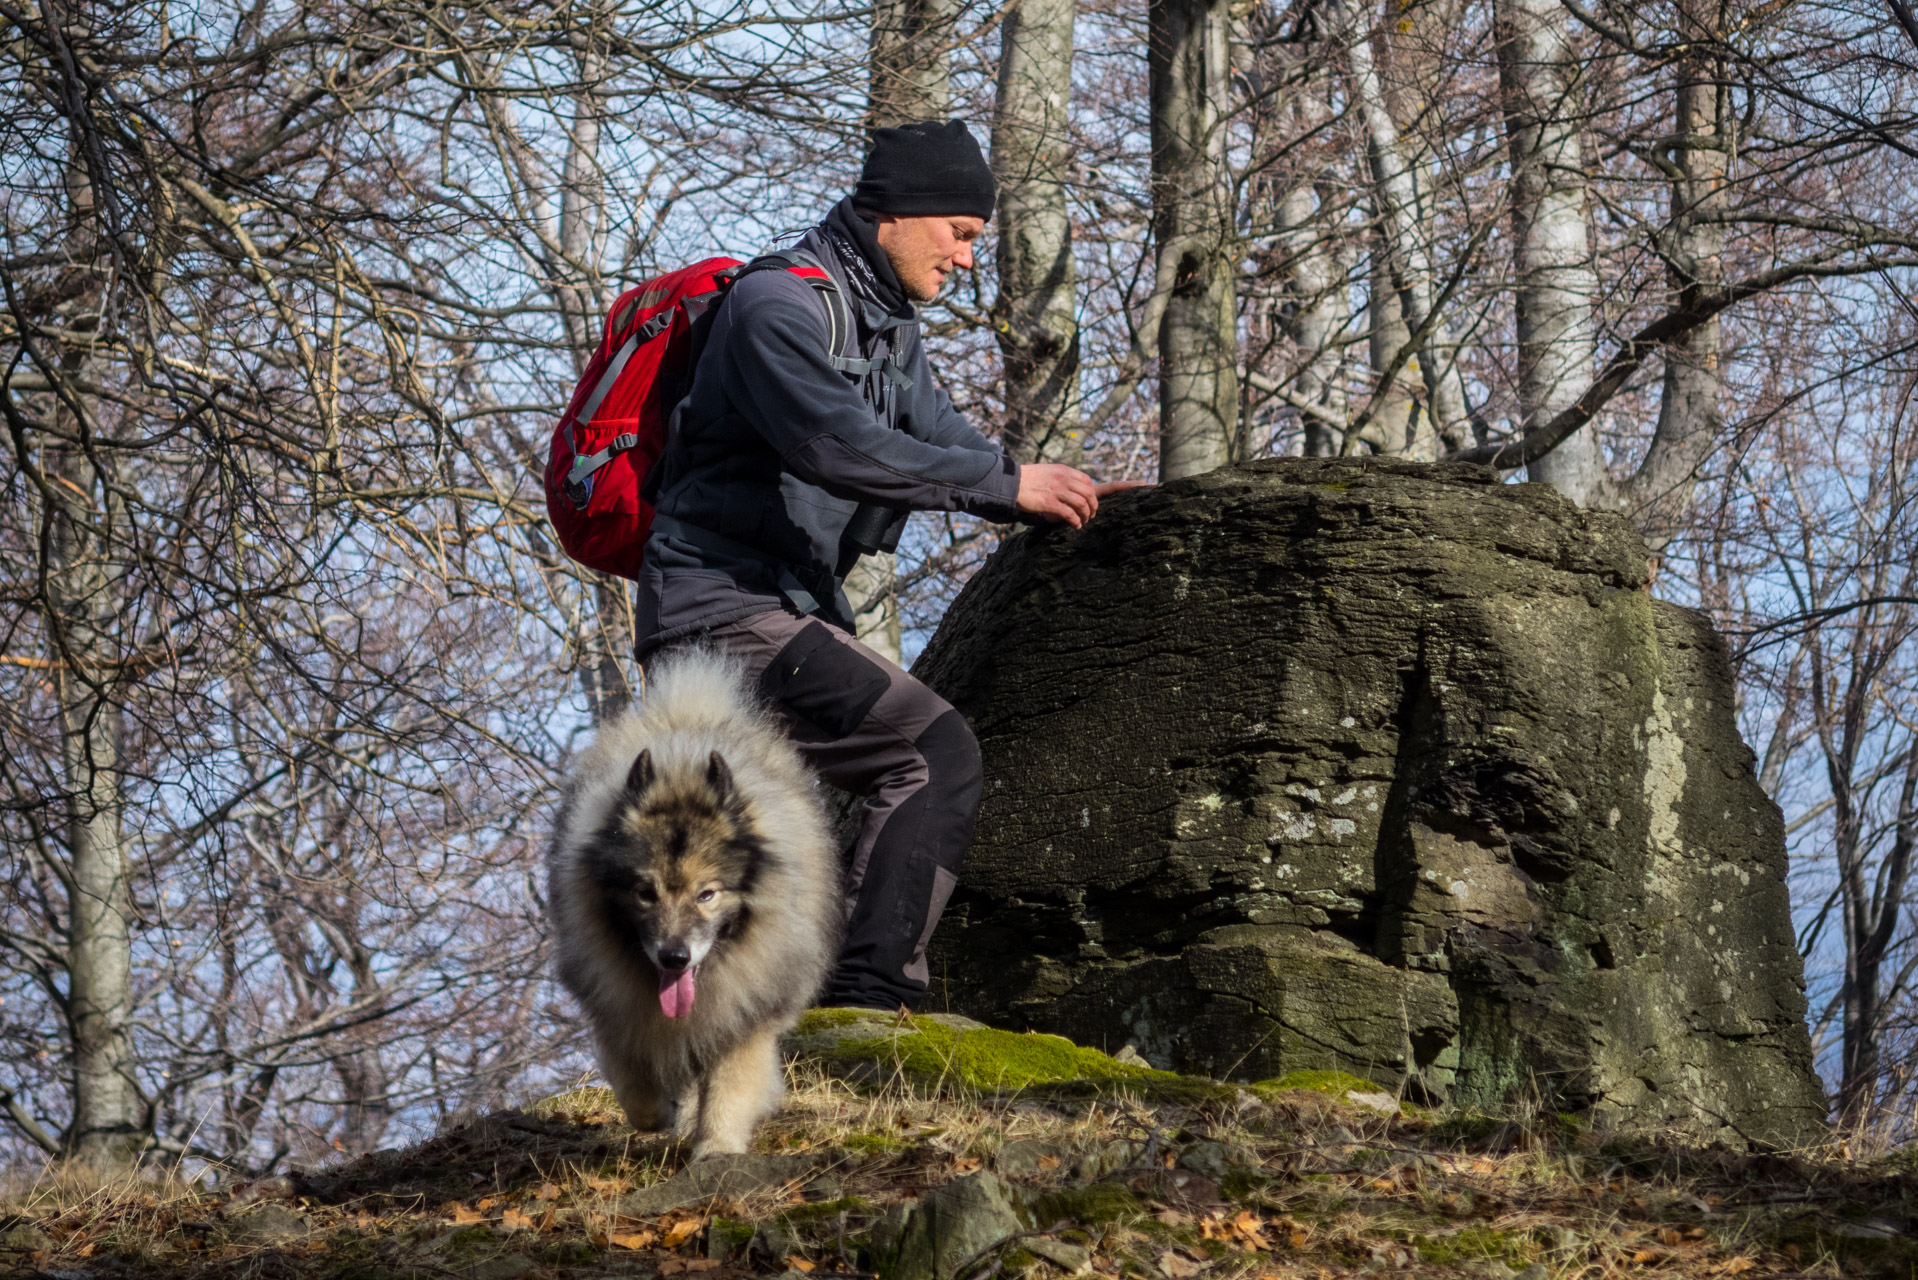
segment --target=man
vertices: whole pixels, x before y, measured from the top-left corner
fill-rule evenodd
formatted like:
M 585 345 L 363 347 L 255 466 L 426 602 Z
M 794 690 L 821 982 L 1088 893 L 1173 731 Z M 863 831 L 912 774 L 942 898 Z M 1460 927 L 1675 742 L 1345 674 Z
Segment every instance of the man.
M 850 867 L 847 934 L 825 1003 L 891 1010 L 912 1003 L 928 986 L 925 950 L 969 842 L 983 784 L 978 746 L 963 717 L 933 692 L 856 640 L 841 583 L 860 550 L 891 549 L 910 510 L 962 510 L 993 521 L 1040 520 L 1083 526 L 1108 490 L 1066 465 L 1016 463 L 964 421 L 929 373 L 913 304 L 933 299 L 949 275 L 973 265 L 972 246 L 994 209 L 994 182 L 976 141 L 961 122 L 877 129 L 856 190 L 797 246 L 831 276 L 850 311 L 857 342 L 832 350 L 831 314 L 813 286 L 786 269 L 746 272 L 731 287 L 717 313 L 658 471 L 657 522 L 646 548 L 636 601 L 641 660 L 673 641 L 700 637 L 741 659 L 762 695 L 786 715 L 795 743 L 825 781 L 865 799 Z

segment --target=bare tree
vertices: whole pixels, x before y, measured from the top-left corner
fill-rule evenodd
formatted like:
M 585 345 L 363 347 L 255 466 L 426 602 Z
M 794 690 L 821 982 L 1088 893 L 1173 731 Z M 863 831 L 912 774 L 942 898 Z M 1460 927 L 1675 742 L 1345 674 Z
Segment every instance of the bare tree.
M 1078 303 L 1066 179 L 1072 162 L 1068 109 L 1071 100 L 1074 0 L 1021 0 L 1003 16 L 992 134 L 992 159 L 999 190 L 996 253 L 998 292 L 991 314 L 1004 368 L 1005 442 L 1019 460 L 1076 461 L 1080 431 Z
M 1157 330 L 1160 397 L 1159 472 L 1164 480 L 1201 473 L 1227 463 L 1234 453 L 1238 430 L 1237 230 L 1233 204 L 1234 185 L 1226 162 L 1228 121 L 1231 114 L 1231 8 L 1221 0 L 1150 0 L 1147 54 L 1150 71 L 1153 231 L 1160 272 L 1171 280 Z
M 1599 286 L 1587 234 L 1589 196 L 1580 133 L 1584 119 L 1580 62 L 1567 30 L 1570 19 L 1556 0 L 1499 0 L 1497 38 L 1501 87 L 1511 161 L 1511 198 L 1518 421 L 1521 432 L 1550 419 L 1574 402 L 1592 377 L 1595 354 L 1592 313 Z M 1551 484 L 1576 502 L 1586 503 L 1606 493 L 1608 474 L 1594 429 L 1578 430 L 1528 468 L 1532 478 Z

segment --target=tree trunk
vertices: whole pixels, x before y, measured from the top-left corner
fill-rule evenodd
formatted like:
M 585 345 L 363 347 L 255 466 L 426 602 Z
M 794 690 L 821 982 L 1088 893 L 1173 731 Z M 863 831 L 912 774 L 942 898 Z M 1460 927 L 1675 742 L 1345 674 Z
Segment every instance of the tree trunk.
M 1724 285 L 1725 224 L 1715 219 L 1724 211 L 1726 182 L 1734 143 L 1722 62 L 1710 53 L 1725 28 L 1722 0 L 1688 0 L 1679 7 L 1677 39 L 1680 49 L 1672 157 L 1676 169 L 1671 196 L 1671 222 L 1665 243 L 1673 291 L 1680 308 Z M 1678 533 L 1690 508 L 1698 470 L 1715 445 L 1724 422 L 1720 411 L 1722 326 L 1716 315 L 1667 344 L 1659 418 L 1645 461 L 1623 489 L 1622 507 L 1635 516 L 1651 548 L 1658 552 Z
M 1342 256 L 1343 242 L 1337 236 L 1337 219 L 1327 214 L 1335 205 L 1337 188 L 1327 172 L 1300 175 L 1279 196 L 1274 209 L 1278 240 L 1286 255 L 1287 287 L 1293 306 L 1287 329 L 1298 352 L 1298 370 L 1294 383 L 1300 407 L 1303 453 L 1313 458 L 1339 455 L 1350 410 L 1344 380 L 1343 343 L 1351 317 L 1348 289 L 1349 265 Z M 1301 138 L 1324 126 L 1328 113 L 1322 80 L 1300 92 L 1289 106 L 1289 138 Z
M 1592 308 L 1599 289 L 1587 234 L 1587 191 L 1578 124 L 1581 114 L 1580 69 L 1558 0 L 1498 0 L 1497 44 L 1511 164 L 1520 431 L 1545 423 L 1577 400 L 1595 374 Z M 1606 465 L 1591 427 L 1579 430 L 1529 467 L 1530 478 L 1550 484 L 1575 502 L 1588 503 L 1606 494 Z
M 843 587 L 854 614 L 855 634 L 861 642 L 896 665 L 902 665 L 901 642 L 901 624 L 897 601 L 895 556 L 888 553 L 861 556 L 844 581 Z
M 1080 400 L 1076 279 L 1064 176 L 1070 159 L 1067 111 L 1071 88 L 1075 0 L 1022 0 L 1005 15 L 1001 30 L 1002 49 L 993 121 L 992 154 L 998 185 L 998 295 L 992 311 L 1005 373 L 1005 445 L 1019 461 L 1071 461 L 1078 456 Z
M 577 374 L 582 374 L 600 337 L 603 312 L 610 302 L 605 286 L 604 267 L 609 222 L 604 175 L 599 155 L 604 98 L 591 90 L 604 77 L 603 56 L 591 46 L 580 55 L 579 76 L 586 90 L 574 96 L 574 112 L 562 176 L 559 212 L 560 263 L 555 264 L 556 295 Z M 594 621 L 582 638 L 580 678 L 595 723 L 605 723 L 629 706 L 635 689 L 631 666 L 635 640 L 631 591 L 626 582 L 615 575 L 586 571 L 594 602 Z
M 116 1162 L 131 1158 L 143 1146 L 146 1124 L 129 1035 L 132 1000 L 130 870 L 123 826 L 123 718 L 114 687 L 119 675 L 120 593 L 97 522 L 105 520 L 113 504 L 92 459 L 75 448 L 48 459 L 49 474 L 72 493 L 52 515 L 47 593 L 54 633 L 51 651 L 61 711 L 62 760 L 68 793 L 67 841 L 70 855 L 67 1016 L 73 1043 L 73 1118 L 67 1141 L 68 1151 L 85 1161 Z M 69 415 L 62 414 L 66 431 L 78 427 Z
M 1161 414 L 1160 479 L 1172 479 L 1207 472 L 1232 460 L 1239 404 L 1232 177 L 1227 167 L 1225 119 L 1229 108 L 1231 8 L 1224 0 L 1151 0 L 1149 7 L 1149 64 L 1154 232 L 1159 255 L 1173 264 L 1173 285 L 1159 324 L 1158 343 Z
M 1448 326 L 1432 319 L 1436 291 L 1428 211 L 1419 196 L 1413 170 L 1402 149 L 1399 127 L 1391 114 L 1365 22 L 1347 20 L 1345 25 L 1352 92 L 1366 134 L 1380 228 L 1408 336 L 1431 324 L 1418 352 L 1418 367 L 1426 388 L 1425 405 L 1438 435 L 1451 447 L 1458 447 L 1469 435 L 1467 401 Z M 1378 387 L 1361 416 L 1366 419 L 1397 405 L 1396 378 L 1408 376 L 1404 367 L 1396 375 Z
M 950 113 L 950 53 L 957 8 L 952 0 L 880 0 L 874 11 L 869 58 L 868 122 L 876 128 L 928 120 L 944 120 Z M 896 665 L 901 663 L 901 630 L 896 598 L 896 562 L 891 553 L 863 556 L 844 580 L 843 588 L 853 612 L 857 639 Z
M 868 121 L 871 127 L 887 127 L 927 120 L 944 120 L 950 112 L 950 57 L 957 6 L 954 0 L 880 0 L 875 7 L 869 51 Z
M 1387 382 L 1386 375 L 1394 358 L 1412 336 L 1404 319 L 1400 295 L 1394 284 L 1390 250 L 1381 236 L 1371 252 L 1366 315 L 1369 362 L 1378 380 L 1370 420 L 1360 429 L 1356 443 L 1366 443 L 1382 454 L 1404 454 L 1418 423 L 1428 419 L 1415 386 L 1420 366 L 1417 357 Z

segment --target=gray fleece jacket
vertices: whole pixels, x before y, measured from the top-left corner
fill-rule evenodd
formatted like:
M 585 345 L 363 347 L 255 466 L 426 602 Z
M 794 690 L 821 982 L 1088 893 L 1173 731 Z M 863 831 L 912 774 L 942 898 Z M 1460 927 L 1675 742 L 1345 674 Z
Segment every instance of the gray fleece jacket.
M 843 201 L 799 244 L 833 276 L 855 320 L 863 353 L 892 345 L 902 377 L 847 374 L 834 367 L 825 306 L 809 284 L 781 269 L 743 275 L 722 301 L 660 463 L 655 505 L 660 514 L 758 553 L 748 559 L 655 530 L 647 544 L 636 596 L 637 648 L 642 657 L 661 645 L 755 613 L 789 607 L 774 570 L 785 565 L 821 606 L 818 616 L 850 631 L 853 621 L 837 574 L 846 527 L 861 503 L 911 510 L 955 510 L 1006 523 L 1017 519 L 1018 466 L 956 411 L 928 368 L 916 314 L 874 238 L 875 226 Z

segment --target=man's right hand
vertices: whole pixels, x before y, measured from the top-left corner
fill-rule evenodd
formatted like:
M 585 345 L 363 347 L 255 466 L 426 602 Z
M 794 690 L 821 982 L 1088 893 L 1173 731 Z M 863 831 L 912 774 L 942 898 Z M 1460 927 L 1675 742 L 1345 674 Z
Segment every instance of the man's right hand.
M 1030 463 L 1021 465 L 1016 503 L 1020 512 L 1047 520 L 1066 523 L 1077 530 L 1092 518 L 1098 508 L 1098 497 L 1094 483 L 1089 476 L 1075 468 L 1061 464 L 1045 463 Z

